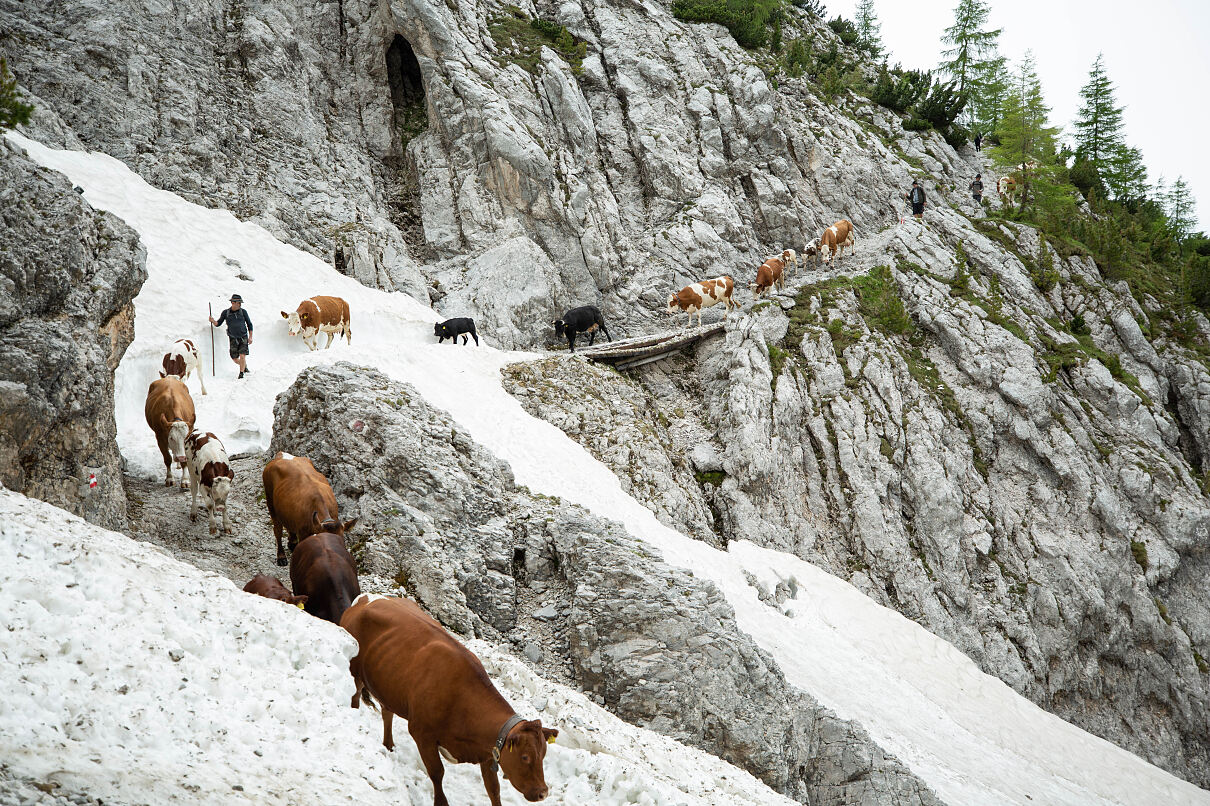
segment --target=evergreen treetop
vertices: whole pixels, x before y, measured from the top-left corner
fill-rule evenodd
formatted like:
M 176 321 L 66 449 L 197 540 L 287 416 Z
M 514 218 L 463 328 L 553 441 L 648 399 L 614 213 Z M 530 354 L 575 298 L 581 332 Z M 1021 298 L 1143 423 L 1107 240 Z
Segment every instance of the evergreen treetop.
M 1079 93 L 1083 102 L 1073 126 L 1077 158 L 1088 160 L 1103 177 L 1108 175 L 1111 160 L 1116 158 L 1120 160 L 1126 156 L 1120 153 L 1125 146 L 1123 139 L 1123 108 L 1115 104 L 1115 89 L 1105 70 L 1102 53 L 1098 55 L 1091 68 L 1088 81 L 1081 89 Z
M 874 10 L 874 0 L 859 0 L 855 14 L 855 22 L 859 37 L 858 44 L 874 57 L 881 55 L 883 51 L 880 33 L 880 23 Z

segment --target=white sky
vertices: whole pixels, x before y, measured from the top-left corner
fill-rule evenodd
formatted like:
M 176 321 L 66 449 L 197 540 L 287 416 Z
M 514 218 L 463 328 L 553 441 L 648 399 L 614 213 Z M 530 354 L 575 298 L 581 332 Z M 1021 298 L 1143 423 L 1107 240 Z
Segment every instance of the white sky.
M 1161 174 L 1170 182 L 1181 174 L 1191 185 L 1197 200 L 1197 214 L 1204 227 L 1210 219 L 1210 160 L 1204 143 L 1210 130 L 1210 106 L 1207 101 L 1210 78 L 1210 51 L 1204 38 L 1210 33 L 1210 3 L 1205 0 L 1153 0 L 1145 4 L 1120 0 L 991 0 L 990 26 L 1003 28 L 999 50 L 1014 63 L 1030 48 L 1034 52 L 1047 103 L 1052 107 L 1051 123 L 1068 129 L 1080 105 L 1079 91 L 1098 52 L 1103 52 L 1108 75 L 1116 86 L 1118 105 L 1125 105 L 1126 141 L 1142 150 L 1152 184 Z M 900 62 L 908 68 L 934 68 L 938 63 L 942 30 L 951 25 L 958 0 L 874 0 L 884 45 L 890 50 L 890 63 Z M 839 13 L 852 20 L 857 0 L 824 0 L 829 19 Z

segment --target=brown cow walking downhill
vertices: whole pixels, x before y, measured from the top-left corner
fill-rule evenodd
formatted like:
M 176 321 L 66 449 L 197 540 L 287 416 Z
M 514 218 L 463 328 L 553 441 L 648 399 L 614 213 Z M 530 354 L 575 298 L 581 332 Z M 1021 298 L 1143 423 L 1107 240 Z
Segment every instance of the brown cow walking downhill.
M 830 264 L 838 255 L 843 258 L 843 249 L 848 245 L 851 255 L 854 245 L 854 231 L 851 222 L 845 218 L 836 222 L 829 228 L 825 229 L 819 239 L 821 253 L 827 250 L 826 261 Z
M 284 585 L 279 578 L 258 573 L 244 586 L 243 590 L 269 599 L 278 600 L 302 609 L 308 598 L 307 596 L 296 596 L 288 589 Z
M 336 624 L 355 599 L 361 593 L 354 560 L 348 551 L 343 536 L 326 531 L 309 536 L 298 543 L 290 556 L 290 576 L 295 594 L 308 597 L 304 610 L 310 614 Z
M 174 486 L 173 467 L 174 461 L 181 466 L 181 487 L 185 488 L 185 469 L 186 457 L 184 441 L 193 429 L 195 421 L 195 411 L 192 399 L 183 381 L 173 375 L 156 380 L 150 384 L 145 404 L 145 420 L 154 433 L 166 467 L 166 487 Z
M 345 614 L 340 623 L 358 642 L 358 653 L 349 663 L 356 687 L 351 706 L 357 709 L 363 697 L 370 706 L 380 703 L 384 726 L 383 745 L 393 750 L 392 719 L 397 714 L 405 719 L 434 787 L 434 806 L 449 806 L 441 785 L 444 773 L 441 756 L 455 763 L 478 763 L 492 806 L 501 806 L 498 766 L 513 787 L 531 802 L 541 801 L 548 793 L 542 769 L 548 743 L 552 743 L 559 732 L 518 716 L 492 683 L 478 658 L 410 600 L 363 594 Z
M 771 288 L 776 286 L 778 290 L 784 289 L 784 264 L 780 258 L 773 257 L 768 259 L 759 267 L 756 282 L 749 285 L 756 298 L 762 297 Z
M 272 522 L 277 552 L 277 564 L 284 567 L 288 564 L 282 541 L 283 527 L 288 535 L 288 547 L 293 552 L 297 543 L 311 535 L 326 531 L 341 536 L 356 523 L 356 519 L 341 523 L 337 503 L 327 478 L 316 469 L 309 459 L 279 451 L 262 471 L 266 505 Z
M 336 336 L 343 335 L 351 346 L 351 320 L 349 304 L 343 298 L 328 296 L 315 296 L 301 302 L 293 313 L 281 312 L 282 317 L 287 320 L 290 336 L 300 335 L 311 351 L 318 349 L 317 336 L 321 333 L 326 333 L 328 337 L 325 349 L 329 348 Z

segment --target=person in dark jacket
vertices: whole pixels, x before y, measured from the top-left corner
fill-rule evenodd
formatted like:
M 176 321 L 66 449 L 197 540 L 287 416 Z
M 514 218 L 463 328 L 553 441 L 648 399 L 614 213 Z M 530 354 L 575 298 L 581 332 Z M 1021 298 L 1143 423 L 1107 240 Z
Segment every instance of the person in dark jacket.
M 919 184 L 918 180 L 913 180 L 912 187 L 905 197 L 911 205 L 913 217 L 921 220 L 926 201 L 926 195 L 924 190 Z
M 984 186 L 981 180 L 981 174 L 976 174 L 975 180 L 970 183 L 969 188 L 976 203 L 981 205 Z
M 252 341 L 253 333 L 253 325 L 248 314 L 242 307 L 242 297 L 238 294 L 233 294 L 230 300 L 230 308 L 223 311 L 217 320 L 213 317 L 208 317 L 212 326 L 220 326 L 226 324 L 229 341 L 229 354 L 233 362 L 239 366 L 240 371 L 238 376 L 241 380 L 250 371 L 246 365 L 246 361 Z
M 974 139 L 974 145 L 977 153 L 981 151 L 982 136 L 981 133 L 976 132 Z

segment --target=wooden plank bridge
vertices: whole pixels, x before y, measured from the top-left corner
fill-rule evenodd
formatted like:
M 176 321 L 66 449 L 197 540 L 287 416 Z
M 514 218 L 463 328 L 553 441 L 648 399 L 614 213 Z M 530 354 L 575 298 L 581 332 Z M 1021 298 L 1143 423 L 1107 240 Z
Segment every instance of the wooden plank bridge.
M 581 348 L 578 352 L 593 361 L 610 364 L 619 370 L 626 370 L 659 360 L 701 340 L 723 333 L 725 329 L 725 322 L 721 321 L 709 325 L 698 327 L 691 326 L 672 331 L 668 331 Z

